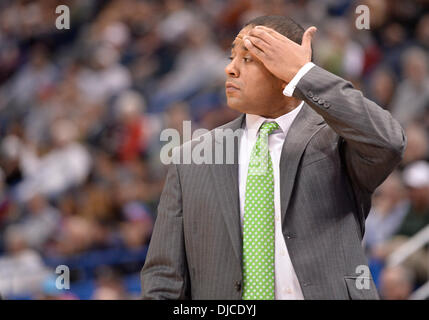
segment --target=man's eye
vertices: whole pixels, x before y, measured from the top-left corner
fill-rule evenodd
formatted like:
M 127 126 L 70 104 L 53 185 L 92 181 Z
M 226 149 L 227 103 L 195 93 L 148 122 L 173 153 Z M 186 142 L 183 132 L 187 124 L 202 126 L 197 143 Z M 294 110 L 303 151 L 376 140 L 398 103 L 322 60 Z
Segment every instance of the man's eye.
M 248 57 L 245 57 L 242 59 L 246 62 L 250 62 L 251 60 L 252 59 Z
M 234 58 L 231 56 L 230 55 L 228 59 L 232 61 Z

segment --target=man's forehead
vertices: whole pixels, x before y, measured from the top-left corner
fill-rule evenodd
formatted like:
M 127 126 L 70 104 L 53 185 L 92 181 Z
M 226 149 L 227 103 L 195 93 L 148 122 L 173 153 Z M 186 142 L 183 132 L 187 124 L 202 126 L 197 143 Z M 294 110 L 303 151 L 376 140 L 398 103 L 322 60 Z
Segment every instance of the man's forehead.
M 243 42 L 242 42 L 245 35 L 247 35 L 252 28 L 251 26 L 247 26 L 240 30 L 240 31 L 237 35 L 233 42 L 232 43 L 232 48 L 233 48 L 237 45 L 242 45 L 242 47 L 246 50 L 248 49 L 245 47 L 244 46 Z

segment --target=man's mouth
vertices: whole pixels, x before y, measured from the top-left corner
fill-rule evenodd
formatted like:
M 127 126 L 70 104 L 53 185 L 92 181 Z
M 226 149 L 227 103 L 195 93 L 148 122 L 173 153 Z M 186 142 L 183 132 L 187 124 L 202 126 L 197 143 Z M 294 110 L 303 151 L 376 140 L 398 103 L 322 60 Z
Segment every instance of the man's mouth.
M 226 92 L 232 92 L 240 90 L 240 88 L 236 85 L 230 82 L 226 82 L 225 86 L 226 90 Z

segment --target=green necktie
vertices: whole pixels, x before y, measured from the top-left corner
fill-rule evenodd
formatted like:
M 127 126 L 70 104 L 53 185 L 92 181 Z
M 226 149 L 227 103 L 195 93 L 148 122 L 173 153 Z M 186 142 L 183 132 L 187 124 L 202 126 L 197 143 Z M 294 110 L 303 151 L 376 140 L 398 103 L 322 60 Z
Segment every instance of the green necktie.
M 262 125 L 259 131 L 259 135 L 251 154 L 246 185 L 244 212 L 243 243 L 243 299 L 248 300 L 270 300 L 274 299 L 274 179 L 272 163 L 268 148 L 268 136 L 280 126 L 275 122 L 269 122 Z

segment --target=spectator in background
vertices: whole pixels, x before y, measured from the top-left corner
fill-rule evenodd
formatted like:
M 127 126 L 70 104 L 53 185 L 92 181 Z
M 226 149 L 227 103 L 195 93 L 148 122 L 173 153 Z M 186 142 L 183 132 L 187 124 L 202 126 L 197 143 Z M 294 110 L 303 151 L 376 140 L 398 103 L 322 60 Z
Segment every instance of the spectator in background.
M 0 91 L 0 109 L 5 104 L 10 103 L 14 104 L 17 109 L 24 111 L 28 110 L 32 102 L 42 91 L 48 87 L 53 86 L 58 71 L 51 61 L 46 46 L 41 43 L 36 43 L 31 49 L 29 60 L 12 78 Z
M 318 42 L 319 44 L 315 51 L 318 52 L 318 56 L 321 66 L 334 73 L 351 80 L 357 80 L 361 76 L 363 69 L 364 57 L 364 53 L 361 46 L 354 41 L 350 36 L 349 25 L 345 19 L 341 18 L 333 19 L 326 23 L 326 38 Z
M 120 161 L 124 162 L 137 160 L 141 153 L 145 151 L 147 145 L 146 136 L 146 122 L 148 121 L 144 115 L 146 107 L 144 99 L 138 92 L 130 91 L 124 91 L 119 97 L 115 105 L 115 113 L 119 123 L 118 134 L 119 132 L 117 151 Z
M 368 90 L 373 100 L 378 104 L 385 109 L 389 109 L 391 104 L 396 87 L 396 81 L 395 77 L 393 73 L 390 69 L 386 67 L 382 67 L 374 72 L 371 78 Z
M 227 63 L 225 55 L 214 42 L 208 25 L 200 22 L 195 22 L 187 31 L 182 50 L 178 55 L 172 71 L 165 76 L 162 80 L 155 98 L 155 102 L 161 110 L 170 104 L 187 98 L 193 94 L 207 86 L 220 83 L 224 79 L 224 75 L 218 70 L 222 70 Z
M 50 271 L 45 265 L 40 254 L 29 247 L 23 230 L 19 226 L 8 227 L 5 236 L 5 251 L 4 255 L 0 256 L 0 291 L 3 296 L 24 296 L 36 293 Z
M 387 267 L 382 271 L 380 283 L 380 295 L 383 300 L 407 300 L 414 288 L 414 277 L 412 271 L 402 266 L 397 266 L 395 267 Z
M 91 162 L 90 156 L 86 148 L 77 141 L 78 137 L 78 132 L 76 126 L 68 120 L 58 120 L 52 124 L 51 131 L 51 135 L 53 142 L 53 147 L 51 151 L 39 159 L 35 154 L 27 154 L 28 158 L 32 159 L 31 163 L 27 160 L 26 177 L 18 187 L 18 197 L 23 201 L 30 199 L 37 191 L 49 197 L 53 197 L 73 186 L 81 184 L 86 178 L 89 173 Z
M 56 256 L 62 256 L 67 257 L 80 254 L 81 253 L 91 249 L 96 232 L 94 232 L 95 226 L 94 227 L 95 222 L 80 216 L 67 216 L 62 219 L 59 231 L 56 234 L 53 245 L 51 246 L 50 251 L 51 255 Z
M 374 195 L 371 212 L 366 220 L 366 229 L 363 241 L 370 253 L 373 247 L 390 239 L 398 229 L 408 211 L 410 205 L 406 195 L 405 189 L 402 183 L 400 175 L 396 170 L 379 186 Z
M 152 217 L 147 210 L 143 205 L 137 202 L 128 202 L 123 208 L 123 215 L 125 219 L 120 226 L 120 230 L 121 236 L 125 246 L 131 250 L 139 249 L 147 242 L 152 231 L 153 225 Z
M 100 45 L 94 48 L 89 61 L 89 66 L 82 69 L 77 76 L 77 80 L 78 86 L 84 96 L 85 96 L 93 103 L 102 103 L 112 96 L 131 86 L 131 76 L 129 70 L 119 63 L 120 55 L 117 48 L 109 44 L 101 43 Z
M 417 42 L 421 45 L 424 49 L 429 50 L 429 14 L 425 14 L 420 20 L 417 26 L 416 33 Z
M 20 229 L 27 242 L 32 248 L 42 250 L 44 245 L 51 239 L 58 230 L 58 226 L 60 217 L 60 214 L 58 210 L 50 205 L 43 196 L 39 194 L 35 194 L 32 198 L 27 201 L 25 214 L 21 222 L 17 225 Z
M 407 138 L 407 145 L 402 162 L 402 165 L 406 166 L 414 162 L 428 159 L 429 153 L 429 140 L 428 133 L 423 126 L 416 122 L 408 124 L 405 130 Z
M 418 47 L 413 47 L 406 50 L 402 57 L 402 63 L 404 78 L 399 85 L 392 106 L 392 113 L 394 117 L 404 125 L 407 125 L 412 120 L 422 116 L 425 111 L 426 104 L 429 100 L 429 86 L 428 63 L 428 55 L 424 50 Z
M 392 237 L 384 242 L 381 242 L 373 246 L 372 255 L 379 260 L 384 261 L 397 249 L 406 242 L 413 236 L 424 228 L 429 225 L 429 164 L 425 161 L 418 161 L 407 166 L 403 173 L 403 178 L 404 184 L 408 190 L 407 195 L 410 201 L 410 206 L 400 226 Z M 414 272 L 416 284 L 422 284 L 429 279 L 429 255 L 424 247 L 411 254 L 402 264 Z
M 16 185 L 22 181 L 23 177 L 25 168 L 25 164 L 28 159 L 27 155 L 31 153 L 31 149 L 26 146 L 17 135 L 11 133 L 4 136 L 1 142 L 0 147 L 0 162 L 4 172 L 4 183 L 9 187 L 8 189 L 12 191 Z
M 100 268 L 98 272 L 96 280 L 96 287 L 94 291 L 91 299 L 96 300 L 123 300 L 129 298 L 121 281 L 120 275 L 111 268 Z
M 420 161 L 413 163 L 406 167 L 403 174 L 404 183 L 408 189 L 408 195 L 410 199 L 411 206 L 401 225 L 396 233 L 398 235 L 412 236 L 429 224 L 429 164 L 425 161 Z

